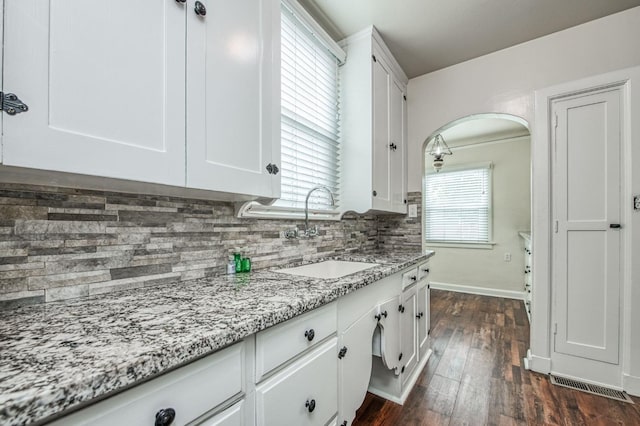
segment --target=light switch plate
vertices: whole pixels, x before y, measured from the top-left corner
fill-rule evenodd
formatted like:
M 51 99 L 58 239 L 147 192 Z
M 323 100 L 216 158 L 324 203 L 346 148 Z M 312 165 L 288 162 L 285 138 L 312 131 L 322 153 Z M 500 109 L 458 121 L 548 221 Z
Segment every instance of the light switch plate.
M 417 204 L 410 204 L 408 207 L 408 216 L 411 218 L 416 218 L 417 216 Z
M 634 196 L 634 210 L 639 211 L 640 211 L 640 195 L 638 196 Z

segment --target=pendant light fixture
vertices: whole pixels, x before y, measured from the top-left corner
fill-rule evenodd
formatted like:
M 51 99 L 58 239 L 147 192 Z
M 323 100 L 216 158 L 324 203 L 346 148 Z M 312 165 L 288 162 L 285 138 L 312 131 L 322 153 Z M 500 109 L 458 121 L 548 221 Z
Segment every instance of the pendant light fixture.
M 437 134 L 434 138 L 430 148 L 428 154 L 434 157 L 433 163 L 433 167 L 436 172 L 438 172 L 442 169 L 445 155 L 452 155 L 452 153 L 441 134 Z

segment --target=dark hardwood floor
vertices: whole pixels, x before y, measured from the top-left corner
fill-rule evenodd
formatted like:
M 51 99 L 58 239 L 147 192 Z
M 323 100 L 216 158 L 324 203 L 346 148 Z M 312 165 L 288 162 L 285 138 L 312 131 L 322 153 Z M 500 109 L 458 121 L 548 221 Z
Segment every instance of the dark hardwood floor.
M 640 425 L 640 398 L 634 398 L 635 405 L 551 385 L 547 376 L 525 370 L 521 362 L 529 345 L 529 325 L 522 301 L 433 290 L 431 300 L 432 356 L 403 407 L 368 393 L 353 426 L 374 425 L 584 425 Z

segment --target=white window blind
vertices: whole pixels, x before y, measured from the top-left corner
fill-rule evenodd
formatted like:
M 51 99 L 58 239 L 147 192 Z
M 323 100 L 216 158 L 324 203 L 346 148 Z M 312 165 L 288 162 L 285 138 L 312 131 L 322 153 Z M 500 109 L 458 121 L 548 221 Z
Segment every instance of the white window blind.
M 310 208 L 317 210 L 336 209 L 339 202 L 339 122 L 338 85 L 338 60 L 307 28 L 284 3 L 282 7 L 281 48 L 281 198 L 273 205 L 282 208 L 304 208 L 305 198 L 309 190 L 315 186 L 322 185 L 331 189 L 335 196 L 336 206 L 331 208 L 329 195 L 323 191 L 315 191 L 309 201 Z
M 480 167 L 457 170 L 443 170 L 438 173 L 430 173 L 425 176 L 424 183 L 424 231 L 425 239 L 430 242 L 473 243 L 489 243 L 491 226 L 491 184 L 490 165 Z

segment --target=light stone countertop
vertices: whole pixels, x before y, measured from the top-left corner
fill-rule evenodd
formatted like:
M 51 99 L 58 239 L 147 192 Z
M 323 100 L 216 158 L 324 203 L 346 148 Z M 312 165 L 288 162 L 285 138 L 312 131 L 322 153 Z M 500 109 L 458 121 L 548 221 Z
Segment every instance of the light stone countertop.
M 60 302 L 29 306 L 0 312 L 0 424 L 7 426 L 22 425 L 38 422 L 91 400 L 117 391 L 222 348 L 247 336 L 328 303 L 342 296 L 431 257 L 434 252 L 380 251 L 376 252 L 343 254 L 329 259 L 378 263 L 378 266 L 340 278 L 327 280 L 288 275 L 267 270 L 195 280 L 174 285 L 155 286 Z

